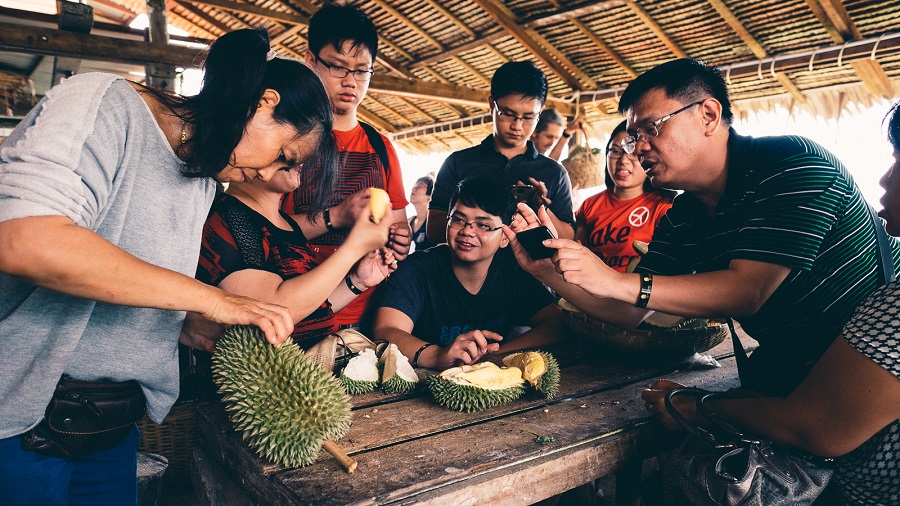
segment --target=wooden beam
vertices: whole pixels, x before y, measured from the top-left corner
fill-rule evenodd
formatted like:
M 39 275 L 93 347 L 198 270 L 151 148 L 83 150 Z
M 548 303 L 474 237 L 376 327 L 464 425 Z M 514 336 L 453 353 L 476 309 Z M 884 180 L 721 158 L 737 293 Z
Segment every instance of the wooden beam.
M 429 121 L 434 122 L 435 118 L 425 111 L 414 104 L 408 100 L 401 97 L 395 97 L 395 99 L 401 102 L 415 111 L 429 120 Z
M 496 3 L 492 0 L 472 0 L 477 4 L 521 44 L 541 61 L 548 66 L 574 90 L 579 90 L 584 87 L 575 73 L 581 73 L 578 68 L 564 57 L 560 58 L 561 54 L 555 51 L 555 56 L 548 51 L 549 44 L 539 42 L 534 36 L 536 34 L 525 29 L 507 8 Z M 596 83 L 588 77 L 584 83 L 591 87 L 596 87 Z
M 357 107 L 357 113 L 363 121 L 372 125 L 382 132 L 387 132 L 392 133 L 398 130 L 392 125 L 383 120 L 378 116 L 361 105 Z
M 386 110 L 390 113 L 399 118 L 406 123 L 410 125 L 415 125 L 415 123 L 404 115 L 380 101 L 370 94 L 367 94 L 366 99 L 376 104 L 380 107 Z M 374 111 L 369 111 L 370 113 L 375 114 Z M 399 98 L 398 96 L 393 98 Z
M 741 22 L 725 4 L 722 0 L 707 0 L 710 4 L 732 29 L 742 40 L 756 57 L 762 59 L 769 56 L 767 51 L 743 25 Z M 807 99 L 802 92 L 790 78 L 783 74 L 776 74 L 775 79 L 799 102 L 805 104 Z
M 637 78 L 637 72 L 616 52 L 586 26 L 580 21 L 572 18 L 571 23 L 585 35 L 593 44 L 597 46 L 603 51 L 618 65 L 625 70 L 628 75 L 632 78 Z
M 240 3 L 229 0 L 185 0 L 195 3 L 208 5 L 216 8 L 234 12 L 248 14 L 278 22 L 283 22 L 293 24 L 299 24 L 308 25 L 310 18 L 302 15 L 286 13 L 259 7 L 251 3 Z
M 480 72 L 469 64 L 457 56 L 453 56 L 452 60 L 477 78 L 484 84 L 489 87 L 490 85 L 490 80 Z
M 418 99 L 437 100 L 442 100 L 452 103 L 474 107 L 488 108 L 487 100 L 490 92 L 485 90 L 421 80 L 414 81 L 376 74 L 372 79 L 369 87 L 370 91 L 385 94 Z
M 229 32 L 232 28 L 208 13 L 200 9 L 196 6 L 185 0 L 175 0 L 175 2 L 180 8 L 185 10 L 198 17 L 219 31 L 219 35 Z M 238 19 L 242 25 L 244 23 L 237 18 L 233 19 Z
M 386 12 L 402 24 L 408 29 L 422 38 L 430 44 L 443 51 L 444 49 L 443 45 L 424 30 L 418 26 L 406 16 L 382 0 L 371 0 L 372 3 Z
M 862 39 L 862 34 L 848 13 L 841 0 L 806 0 L 809 7 L 825 28 L 835 43 L 841 43 Z M 854 70 L 869 91 L 874 94 L 879 95 L 889 100 L 893 98 L 894 88 L 890 80 L 879 63 L 872 60 L 857 60 L 850 63 Z
M 475 32 L 467 25 L 461 21 L 452 13 L 434 0 L 424 0 L 430 7 L 438 12 L 444 18 L 452 22 L 460 31 L 464 33 L 470 38 L 475 38 L 476 36 Z
M 437 62 L 445 60 L 452 56 L 487 45 L 499 39 L 510 36 L 510 34 L 502 30 L 490 34 L 452 48 L 447 49 L 434 55 L 414 61 L 408 65 L 411 68 L 424 68 Z
M 139 40 L 75 33 L 54 29 L 7 23 L 0 23 L 0 50 L 55 56 L 65 56 L 102 61 L 122 62 L 141 65 L 150 64 L 171 65 L 187 68 L 197 68 L 202 59 L 197 57 L 206 52 L 195 49 L 175 45 L 157 46 Z
M 636 0 L 633 0 L 625 3 L 633 12 L 657 37 L 673 54 L 680 58 L 685 58 L 689 55 L 675 43 L 662 28 L 643 8 Z

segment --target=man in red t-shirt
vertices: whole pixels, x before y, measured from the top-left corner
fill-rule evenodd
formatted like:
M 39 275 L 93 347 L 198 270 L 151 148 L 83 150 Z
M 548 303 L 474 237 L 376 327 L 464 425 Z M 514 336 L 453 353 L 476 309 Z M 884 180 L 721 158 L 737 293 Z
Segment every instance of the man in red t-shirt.
M 398 158 L 390 140 L 357 120 L 357 108 L 365 97 L 374 69 L 374 60 L 377 53 L 377 34 L 374 24 L 361 10 L 351 5 L 326 4 L 311 17 L 308 34 L 309 48 L 305 56 L 306 64 L 319 74 L 330 98 L 334 115 L 334 135 L 341 158 L 341 168 L 325 212 L 314 216 L 307 214 L 308 204 L 312 199 L 309 189 L 301 187 L 286 196 L 281 209 L 292 215 L 309 241 L 320 262 L 332 254 L 345 239 L 359 212 L 368 203 L 368 187 L 384 188 L 389 194 L 392 211 L 386 218 L 393 221 L 388 244 L 397 259 L 403 260 L 409 252 L 411 234 L 405 211 L 407 204 Z M 370 293 L 366 292 L 335 315 L 335 321 L 342 327 L 357 327 L 364 315 Z

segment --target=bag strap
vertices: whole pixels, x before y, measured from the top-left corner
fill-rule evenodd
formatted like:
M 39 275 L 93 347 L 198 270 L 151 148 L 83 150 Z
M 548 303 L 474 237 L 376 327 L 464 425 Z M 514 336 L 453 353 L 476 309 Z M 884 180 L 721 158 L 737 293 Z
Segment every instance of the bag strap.
M 383 165 L 385 177 L 385 187 L 387 188 L 389 179 L 391 174 L 389 160 L 385 143 L 381 136 L 375 128 L 365 122 L 359 121 L 359 123 L 365 132 L 368 140 Z
M 708 391 L 696 388 L 680 388 L 669 391 L 664 398 L 665 407 L 672 418 L 683 428 L 690 434 L 702 440 L 708 444 L 716 448 L 735 448 L 734 442 L 728 441 L 722 441 L 712 432 L 687 420 L 678 410 L 674 405 L 672 401 L 673 398 L 680 395 L 689 395 L 695 397 L 698 401 L 709 393 Z
M 872 207 L 866 204 L 876 232 L 877 246 L 879 250 L 881 267 L 884 284 L 888 284 L 894 280 L 895 274 L 890 244 L 883 222 Z

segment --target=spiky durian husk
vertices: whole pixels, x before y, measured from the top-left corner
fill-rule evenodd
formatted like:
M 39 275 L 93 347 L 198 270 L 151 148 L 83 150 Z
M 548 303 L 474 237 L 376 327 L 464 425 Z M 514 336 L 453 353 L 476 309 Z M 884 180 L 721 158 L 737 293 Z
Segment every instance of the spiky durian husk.
M 378 365 L 382 368 L 382 388 L 385 392 L 392 393 L 405 393 L 414 390 L 418 384 L 418 377 L 408 359 L 399 350 L 396 344 L 391 343 L 383 352 Z
M 377 385 L 377 381 L 362 381 L 349 378 L 345 376 L 341 376 L 340 381 L 346 392 L 350 395 L 357 395 L 367 393 L 373 391 Z
M 435 400 L 444 407 L 458 411 L 469 413 L 486 409 L 518 399 L 525 391 L 524 382 L 504 389 L 487 389 L 469 385 L 459 384 L 436 375 L 428 375 L 426 379 L 427 384 Z
M 213 376 L 235 429 L 241 432 L 243 440 L 262 457 L 275 463 L 290 467 L 306 466 L 317 458 L 324 440 L 340 438 L 348 431 L 351 417 L 350 401 L 339 381 L 315 362 L 304 355 L 299 347 L 289 344 L 277 348 L 268 343 L 259 328 L 250 326 L 233 326 L 218 341 L 212 361 Z
M 558 363 L 555 358 L 550 353 L 542 351 L 537 352 L 544 357 L 547 362 L 547 370 L 538 380 L 534 387 L 539 392 L 546 398 L 553 398 L 558 394 L 559 388 L 560 372 Z
M 344 369 L 342 370 L 340 380 L 349 395 L 356 395 L 373 391 L 379 382 L 380 374 L 377 357 L 373 349 L 364 349 L 356 356 L 350 359 Z

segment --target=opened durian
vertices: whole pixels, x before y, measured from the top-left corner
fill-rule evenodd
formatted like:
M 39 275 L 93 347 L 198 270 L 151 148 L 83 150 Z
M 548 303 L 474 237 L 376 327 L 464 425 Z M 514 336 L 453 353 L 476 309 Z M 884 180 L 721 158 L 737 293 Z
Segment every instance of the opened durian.
M 261 330 L 253 326 L 233 326 L 218 340 L 212 360 L 212 373 L 230 418 L 236 430 L 241 432 L 243 440 L 262 457 L 281 465 L 292 467 L 307 465 L 317 458 L 323 445 L 334 445 L 329 440 L 341 438 L 349 428 L 351 416 L 350 400 L 338 380 L 331 374 L 305 355 L 299 347 L 293 345 L 273 346 L 266 341 Z
M 450 368 L 437 375 L 428 375 L 427 380 L 429 389 L 437 402 L 447 408 L 465 412 L 478 411 L 509 402 L 518 398 L 524 393 L 524 381 L 521 370 L 515 367 L 501 368 L 490 361 L 476 364 Z
M 390 344 L 386 350 L 382 353 L 381 360 L 383 369 L 381 383 L 383 391 L 390 393 L 403 393 L 411 391 L 415 389 L 418 383 L 418 377 L 408 359 L 399 350 L 395 344 Z
M 385 190 L 373 187 L 369 189 L 369 205 L 373 220 L 377 225 L 390 209 L 391 204 L 389 195 Z
M 378 384 L 379 380 L 378 359 L 373 349 L 364 349 L 356 356 L 350 359 L 344 369 L 342 370 L 340 380 L 347 392 L 352 395 L 356 395 L 371 392 Z
M 549 353 L 541 351 L 528 351 L 505 356 L 502 362 L 508 367 L 515 367 L 522 370 L 523 378 L 547 399 L 557 396 L 559 383 L 559 367 L 555 358 Z

